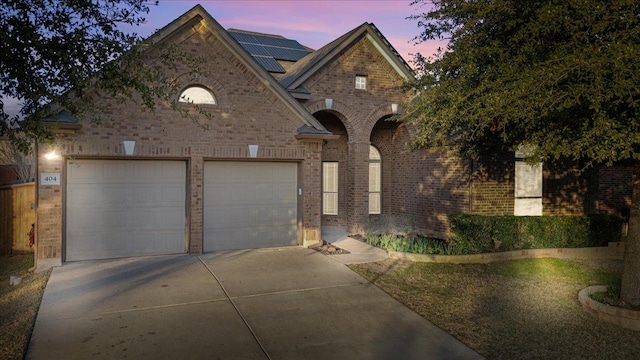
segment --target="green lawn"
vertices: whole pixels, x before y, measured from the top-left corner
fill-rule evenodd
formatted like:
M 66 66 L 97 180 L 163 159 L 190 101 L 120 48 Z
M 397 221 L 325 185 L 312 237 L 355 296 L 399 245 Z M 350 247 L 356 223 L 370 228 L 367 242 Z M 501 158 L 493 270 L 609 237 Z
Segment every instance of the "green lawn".
M 470 264 L 464 265 L 424 263 L 412 263 L 389 259 L 383 262 L 355 265 L 351 268 L 371 281 L 389 294 L 489 359 L 640 359 L 640 333 L 618 327 L 601 321 L 583 311 L 577 299 L 578 291 L 590 285 L 614 283 L 619 280 L 622 267 L 622 261 L 585 261 L 581 262 L 552 259 L 529 259 L 487 264 Z

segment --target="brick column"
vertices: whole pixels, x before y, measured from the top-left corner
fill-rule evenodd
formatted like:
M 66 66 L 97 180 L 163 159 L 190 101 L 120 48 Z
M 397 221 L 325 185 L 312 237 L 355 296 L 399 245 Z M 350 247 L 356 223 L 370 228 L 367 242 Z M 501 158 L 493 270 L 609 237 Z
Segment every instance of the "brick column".
M 321 216 L 322 210 L 321 206 L 322 194 L 322 175 L 321 171 L 322 167 L 322 139 L 312 140 L 308 138 L 302 141 L 305 145 L 305 156 L 302 165 L 302 173 L 301 186 L 303 190 L 302 205 L 298 207 L 302 212 L 301 216 L 302 224 L 302 245 L 306 247 L 318 243 L 321 239 Z
M 350 141 L 348 144 L 348 155 L 347 192 L 347 227 L 349 232 L 354 232 L 361 228 L 366 228 L 369 226 L 368 203 L 368 184 L 369 168 L 368 163 L 370 142 L 366 141 Z
M 38 145 L 38 174 L 36 180 L 37 194 L 35 260 L 35 265 L 39 271 L 48 269 L 54 266 L 60 266 L 62 262 L 62 190 L 64 184 L 62 180 L 65 161 L 60 152 L 60 150 L 49 144 Z M 59 185 L 42 185 L 39 178 L 41 173 L 48 173 L 57 174 Z M 55 150 L 52 157 L 47 155 Z
M 189 211 L 187 215 L 187 223 L 190 224 L 188 238 L 189 244 L 188 248 L 190 254 L 202 254 L 203 250 L 203 205 L 203 192 L 204 162 L 201 155 L 195 155 L 190 158 L 189 164 L 188 197 Z

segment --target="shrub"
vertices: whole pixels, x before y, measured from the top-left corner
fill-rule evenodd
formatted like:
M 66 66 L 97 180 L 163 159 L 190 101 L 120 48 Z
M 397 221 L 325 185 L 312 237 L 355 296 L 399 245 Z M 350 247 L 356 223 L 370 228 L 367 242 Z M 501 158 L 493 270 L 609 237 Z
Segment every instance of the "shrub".
M 568 248 L 602 246 L 611 241 L 620 241 L 623 218 L 611 215 L 597 214 L 585 216 L 545 216 L 539 217 L 493 216 L 469 215 L 454 215 L 451 219 L 453 235 L 449 241 L 438 239 L 416 236 L 406 237 L 386 234 L 368 236 L 365 241 L 371 245 L 393 251 L 424 254 L 457 255 L 507 251 L 523 249 L 548 248 Z
M 477 253 L 535 248 L 568 248 L 602 246 L 611 241 L 620 241 L 621 233 L 622 218 L 612 215 L 598 214 L 583 216 L 552 216 L 530 217 L 508 216 L 487 216 L 462 214 L 451 217 L 452 233 L 451 244 L 465 248 L 471 253 Z
M 382 235 L 370 235 L 365 238 L 365 242 L 371 245 L 385 249 L 389 251 L 393 251 L 423 254 L 443 254 L 450 255 L 459 254 L 458 249 L 440 239 L 422 237 L 418 236 L 414 237 L 406 237 L 395 235 L 384 234 Z

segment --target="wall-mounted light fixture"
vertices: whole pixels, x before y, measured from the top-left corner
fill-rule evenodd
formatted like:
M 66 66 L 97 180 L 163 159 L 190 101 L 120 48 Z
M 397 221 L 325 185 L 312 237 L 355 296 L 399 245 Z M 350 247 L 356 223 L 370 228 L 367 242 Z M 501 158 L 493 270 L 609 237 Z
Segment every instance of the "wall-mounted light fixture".
M 398 112 L 398 104 L 396 103 L 392 103 L 394 104 L 391 104 L 392 113 L 395 114 L 399 113 Z
M 327 98 L 325 100 L 325 105 L 327 109 L 332 109 L 333 101 L 333 99 Z
M 60 155 L 55 149 L 51 149 L 50 151 L 45 154 L 45 159 L 51 161 L 60 159 L 61 156 Z
M 258 157 L 257 156 L 258 150 L 258 145 L 248 145 L 249 153 L 249 157 L 254 158 Z
M 123 141 L 124 148 L 126 156 L 127 155 L 133 155 L 135 147 L 135 141 Z

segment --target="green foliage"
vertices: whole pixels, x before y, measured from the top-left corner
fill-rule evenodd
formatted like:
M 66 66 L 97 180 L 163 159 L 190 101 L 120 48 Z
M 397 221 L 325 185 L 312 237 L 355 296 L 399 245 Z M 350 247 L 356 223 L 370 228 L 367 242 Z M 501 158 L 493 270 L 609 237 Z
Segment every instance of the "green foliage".
M 597 214 L 585 216 L 552 216 L 530 217 L 506 216 L 487 216 L 462 214 L 451 217 L 452 231 L 455 235 L 450 240 L 452 245 L 459 246 L 466 249 L 467 253 L 480 253 L 540 248 L 572 248 L 581 247 L 604 246 L 609 242 L 620 241 L 621 233 L 622 218 L 613 215 Z
M 605 246 L 610 242 L 620 241 L 623 219 L 617 216 L 602 214 L 596 214 L 585 216 L 554 216 L 532 217 L 506 216 L 486 216 L 461 214 L 451 217 L 453 236 L 449 241 L 418 236 L 402 236 L 386 234 L 367 236 L 365 240 L 370 245 L 393 251 L 422 254 L 459 255 L 509 251 L 524 249 L 557 248 L 571 248 Z
M 593 268 L 588 268 L 583 264 L 579 262 L 552 258 L 545 258 L 543 259 L 523 259 L 515 261 L 509 261 L 503 262 L 498 266 L 490 266 L 485 269 L 488 273 L 521 280 L 527 280 L 542 276 L 550 280 L 557 282 L 574 283 L 587 285 L 600 284 L 616 284 L 619 289 L 620 278 L 620 274 L 608 272 L 601 269 Z
M 379 247 L 390 251 L 394 251 L 411 253 L 426 254 L 456 255 L 457 248 L 450 245 L 439 239 L 420 237 L 413 237 L 411 238 L 386 234 L 380 235 L 368 235 L 364 241 L 373 246 Z
M 600 282 L 606 284 L 607 288 L 606 292 L 598 292 L 590 294 L 590 298 L 598 302 L 613 306 L 619 306 L 620 304 L 621 283 L 620 278 L 616 280 L 611 280 L 607 282 Z
M 418 22 L 421 32 L 415 39 L 417 43 L 434 39 L 449 39 L 447 50 L 430 59 L 418 54 L 415 60 L 420 77 L 407 86 L 418 94 L 401 120 L 412 124 L 419 130 L 415 146 L 422 147 L 448 145 L 471 157 L 514 149 L 521 144 L 534 145 L 536 150 L 530 157 L 543 160 L 564 158 L 583 159 L 609 163 L 623 159 L 640 158 L 640 117 L 640 74 L 637 70 L 640 57 L 640 4 L 636 1 L 568 0 L 534 0 L 470 1 L 418 0 L 413 4 L 421 4 L 430 11 L 410 17 Z

